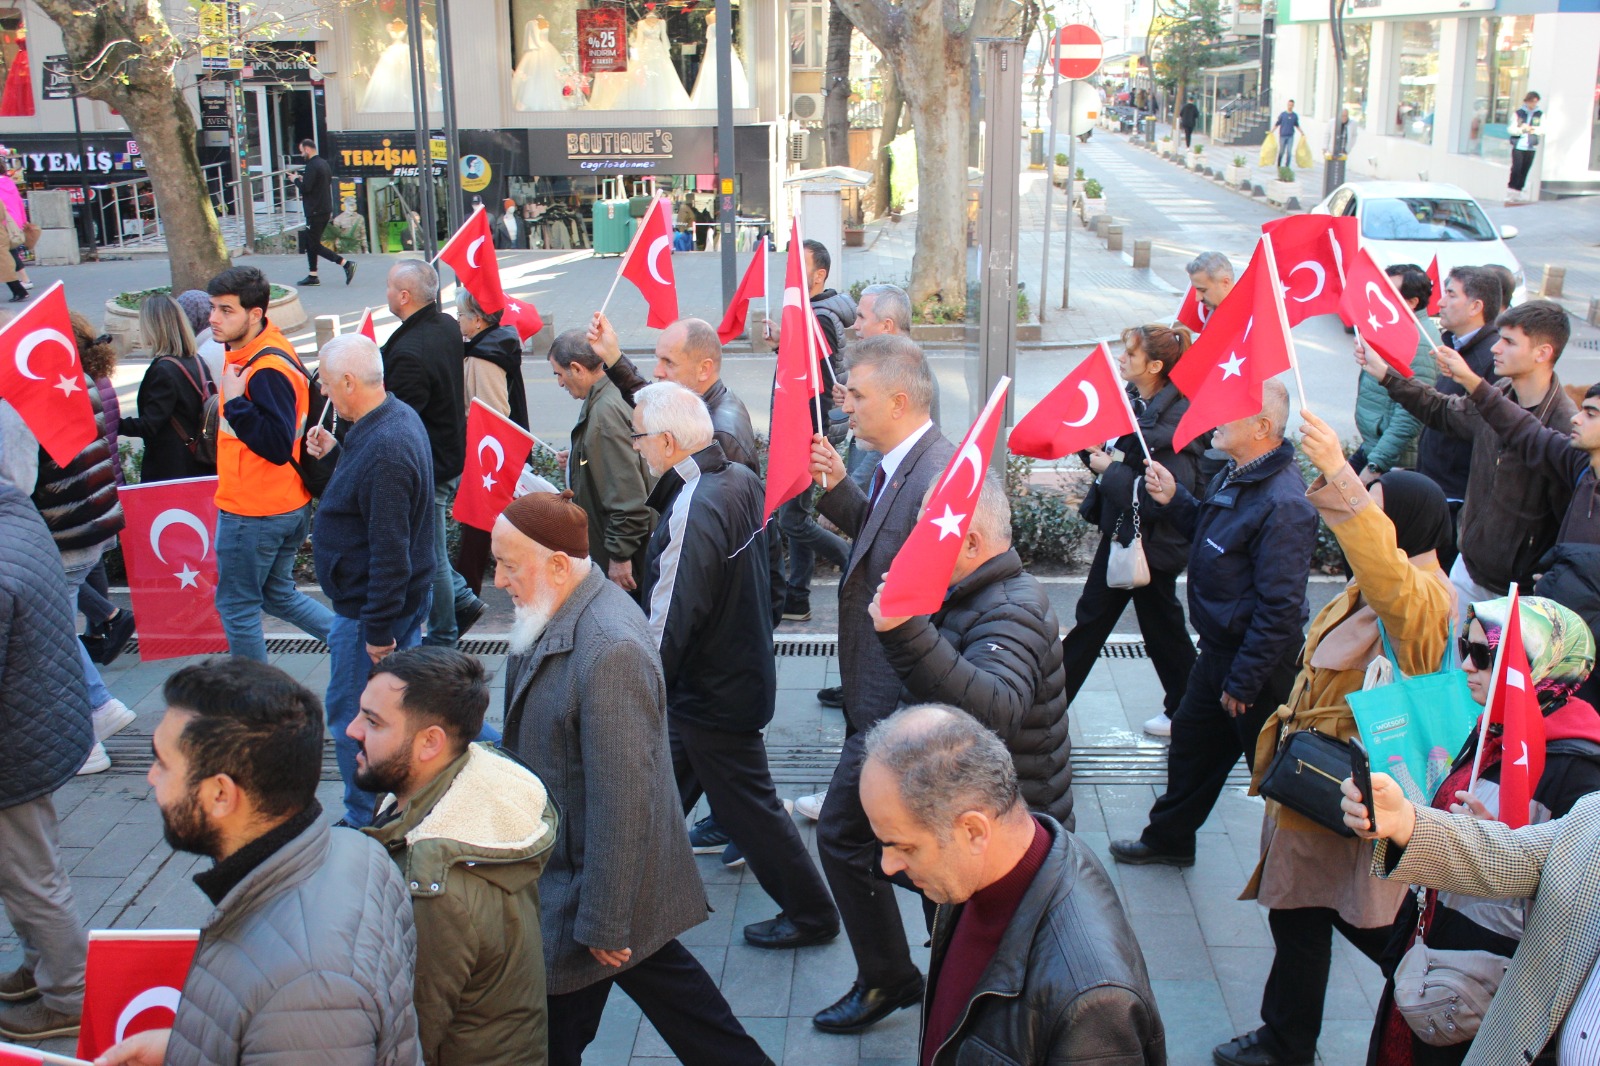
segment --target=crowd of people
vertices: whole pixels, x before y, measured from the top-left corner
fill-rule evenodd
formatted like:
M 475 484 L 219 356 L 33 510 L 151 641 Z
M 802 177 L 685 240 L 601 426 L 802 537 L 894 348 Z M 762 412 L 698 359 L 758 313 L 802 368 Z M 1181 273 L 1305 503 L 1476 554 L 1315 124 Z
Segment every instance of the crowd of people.
M 1428 274 L 1410 265 L 1387 271 L 1425 333 L 1409 378 L 1354 343 L 1359 442 L 1303 411 L 1295 447 L 1287 389 L 1267 380 L 1261 408 L 1178 450 L 1173 435 L 1189 404 L 1170 379 L 1194 339 L 1186 326 L 1151 323 L 1126 330 L 1117 363 L 1140 431 L 1080 453 L 1095 482 L 1081 509 L 1100 534 L 1070 632 L 1012 544 L 1011 504 L 998 477 L 985 476 L 940 609 L 929 617 L 886 616 L 881 583 L 956 450 L 937 422 L 937 382 L 909 331 L 909 299 L 894 285 L 867 288 L 860 305 L 827 287 L 827 250 L 807 243 L 807 267 L 833 379 L 811 448 L 812 485 L 765 522 L 761 451 L 746 404 L 723 383 L 716 329 L 690 318 L 661 331 L 647 381 L 602 313 L 553 339 L 547 365 L 580 408 L 561 465 L 565 492 L 531 475 L 488 532 L 464 530 L 452 559 L 445 515 L 466 463 L 466 410 L 474 398 L 527 428 L 520 342 L 467 295 L 446 315 L 432 267 L 402 260 L 387 275 L 387 305 L 401 324 L 381 346 L 357 333 L 324 344 L 313 375 L 267 316 L 267 279 L 248 266 L 212 278 L 203 299 L 152 297 L 140 314 L 156 353 L 121 432 L 145 439 L 144 480 L 216 474 L 217 602 L 231 655 L 185 666 L 168 677 L 149 776 L 170 846 L 214 860 L 194 881 L 212 904 L 173 1024 L 115 1045 L 97 1063 L 581 1063 L 614 985 L 633 1000 L 681 1062 L 770 1063 L 682 936 L 709 916 L 695 852 L 749 868 L 777 911 L 741 930 L 753 948 L 795 951 L 847 937 L 856 974 L 812 1022 L 825 1033 L 856 1033 L 920 1004 L 919 1063 L 1165 1063 L 1165 1034 L 1140 947 L 1104 866 L 1074 832 L 1070 710 L 1114 624 L 1132 602 L 1164 693 L 1145 729 L 1169 737 L 1167 784 L 1139 838 L 1109 843 L 1115 863 L 1193 866 L 1205 823 L 1242 755 L 1258 788 L 1279 750 L 1300 730 L 1347 742 L 1358 733 L 1350 702 L 1380 658 L 1406 678 L 1459 668 L 1479 705 L 1515 601 L 1548 741 L 1523 831 L 1500 829 L 1501 724 L 1473 733 L 1422 808 L 1379 772 L 1369 794 L 1345 785 L 1350 836 L 1268 801 L 1258 866 L 1243 891 L 1266 908 L 1275 950 L 1257 1028 L 1214 1049 L 1221 1066 L 1297 1066 L 1315 1061 L 1334 930 L 1380 964 L 1388 981 L 1368 1052 L 1375 1066 L 1593 1060 L 1589 1030 L 1600 1008 L 1590 856 L 1600 760 L 1592 627 L 1600 618 L 1600 385 L 1571 396 L 1554 371 L 1570 334 L 1565 312 L 1546 300 L 1511 304 L 1510 281 L 1488 268 L 1450 271 L 1433 332 Z M 0 894 L 27 957 L 0 981 L 0 1036 L 35 1041 L 77 1030 L 86 945 L 63 864 L 53 792 L 108 762 L 99 741 L 135 720 L 98 676 L 135 627 L 91 576 L 118 530 L 115 394 L 89 388 L 102 436 L 63 470 L 0 403 L 0 721 L 13 741 L 0 757 Z M 838 562 L 840 686 L 816 697 L 844 712 L 844 744 L 827 790 L 792 806 L 817 822 L 815 862 L 773 781 L 763 735 L 776 707 L 775 628 L 809 616 L 814 554 Z M 489 680 L 457 640 L 479 619 L 488 568 L 513 605 L 501 732 L 488 724 Z M 327 642 L 331 664 L 321 698 L 267 662 L 263 612 Z M 1341 548 L 1350 582 L 1312 619 L 1306 591 L 1320 522 Z M 1466 974 L 1453 1002 L 1417 1007 L 1417 953 Z M 1214 310 L 1234 284 L 1229 260 L 1208 252 L 1190 264 L 1194 292 Z M 932 954 L 926 974 L 913 958 L 896 888 L 920 895 Z M 343 796 L 332 824 L 315 797 L 324 735 L 333 736 Z M 74 316 L 88 386 L 109 373 L 107 341 Z M 326 604 L 296 589 L 293 559 L 312 529 L 313 563 Z M 1149 580 L 1112 580 L 1111 556 L 1139 537 Z

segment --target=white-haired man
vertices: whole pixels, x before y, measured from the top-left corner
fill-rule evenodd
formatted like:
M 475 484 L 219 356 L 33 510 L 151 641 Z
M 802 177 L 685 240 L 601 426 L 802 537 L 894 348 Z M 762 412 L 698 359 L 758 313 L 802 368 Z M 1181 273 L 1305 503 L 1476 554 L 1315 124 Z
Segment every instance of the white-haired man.
M 633 415 L 634 444 L 658 479 L 649 503 L 661 516 L 647 546 L 641 596 L 660 655 L 665 680 L 674 767 L 685 814 L 707 794 L 721 827 L 741 851 L 762 887 L 781 907 L 778 917 L 746 926 L 745 940 L 757 947 L 787 948 L 827 942 L 840 932 L 838 913 L 773 785 L 761 731 L 774 715 L 776 690 L 761 480 L 747 469 L 729 460 L 713 437 L 712 419 L 700 397 L 681 385 L 662 381 L 639 390 Z
M 416 645 L 429 608 L 435 573 L 433 462 L 427 433 L 418 414 L 385 390 L 383 360 L 376 344 L 357 333 L 334 338 L 321 350 L 320 388 L 341 418 L 352 424 L 341 444 L 320 425 L 308 434 L 307 449 L 319 459 L 338 449 L 339 461 L 319 503 L 313 556 L 319 583 L 333 605 L 334 617 L 329 633 L 330 675 L 326 698 L 328 720 L 345 789 L 345 821 L 359 829 L 371 823 L 376 797 L 355 785 L 358 744 L 344 732 L 357 713 L 371 666 L 391 651 Z
M 567 494 L 532 492 L 510 503 L 490 532 L 498 587 L 508 590 L 516 610 L 506 674 L 504 746 L 538 774 L 561 817 L 556 843 L 540 880 L 541 922 L 547 970 L 549 1066 L 580 1066 L 584 1049 L 594 1038 L 613 983 L 637 1003 L 676 1057 L 685 1062 L 764 1066 L 768 1058 L 736 1020 L 713 980 L 676 937 L 707 919 L 707 902 L 686 835 L 665 732 L 666 688 L 648 622 L 631 597 L 589 560 L 589 519 Z

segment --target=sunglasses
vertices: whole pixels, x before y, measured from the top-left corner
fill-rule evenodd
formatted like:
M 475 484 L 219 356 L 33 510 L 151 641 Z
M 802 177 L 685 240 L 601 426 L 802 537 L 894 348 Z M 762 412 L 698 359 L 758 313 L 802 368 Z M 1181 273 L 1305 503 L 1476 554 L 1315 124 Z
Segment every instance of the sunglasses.
M 1461 662 L 1471 661 L 1476 669 L 1480 671 L 1488 670 L 1491 666 L 1494 656 L 1494 649 L 1486 642 L 1472 641 L 1465 635 L 1458 637 L 1458 652 Z

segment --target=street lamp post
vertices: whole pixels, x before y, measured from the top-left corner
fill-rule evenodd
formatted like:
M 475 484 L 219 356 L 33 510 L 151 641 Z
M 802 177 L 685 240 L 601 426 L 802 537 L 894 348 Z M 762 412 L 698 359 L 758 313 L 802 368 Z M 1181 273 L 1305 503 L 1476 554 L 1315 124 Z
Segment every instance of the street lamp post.
M 421 221 L 417 240 L 419 247 L 429 261 L 434 258 L 437 246 L 437 211 L 433 183 L 430 153 L 430 127 L 426 80 L 426 59 L 422 28 L 422 0 L 406 0 L 408 23 L 408 43 L 411 61 L 411 72 Z

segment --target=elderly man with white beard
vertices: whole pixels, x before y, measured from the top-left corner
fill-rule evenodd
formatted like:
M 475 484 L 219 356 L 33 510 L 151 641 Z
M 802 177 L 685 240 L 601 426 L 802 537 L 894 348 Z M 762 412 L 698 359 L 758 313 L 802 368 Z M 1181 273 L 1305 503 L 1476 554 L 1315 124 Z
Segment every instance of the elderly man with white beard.
M 713 980 L 676 937 L 707 919 L 708 905 L 686 834 L 667 741 L 665 682 L 649 624 L 634 601 L 589 560 L 588 519 L 568 494 L 535 492 L 512 501 L 490 533 L 498 586 L 509 591 L 516 610 L 506 674 L 505 746 L 539 776 L 562 816 L 555 846 L 540 880 L 541 918 L 547 973 L 550 1066 L 577 1066 L 596 1032 L 613 983 L 637 1003 L 680 1061 L 759 1066 L 771 1061 L 737 1021 Z

